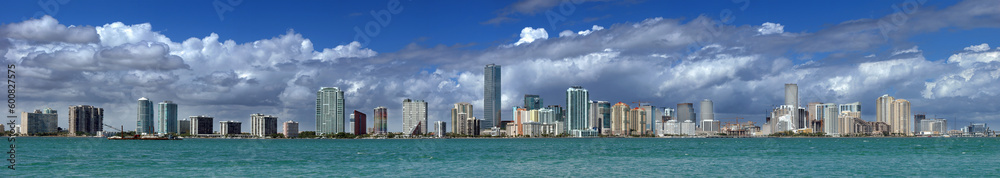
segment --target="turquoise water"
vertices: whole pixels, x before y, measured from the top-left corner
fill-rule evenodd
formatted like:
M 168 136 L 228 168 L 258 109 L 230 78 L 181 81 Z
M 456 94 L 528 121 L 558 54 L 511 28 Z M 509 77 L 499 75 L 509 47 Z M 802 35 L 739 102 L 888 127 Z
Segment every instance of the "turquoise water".
M 97 138 L 39 138 L 17 137 L 17 170 L 3 169 L 2 177 L 29 177 L 76 176 L 121 177 L 206 176 L 238 177 L 285 176 L 333 176 L 342 177 L 401 176 L 550 177 L 625 176 L 685 176 L 689 177 L 718 176 L 868 176 L 1000 177 L 1000 138 L 782 138 L 714 139 L 607 138 L 497 139 L 392 139 L 387 140 L 237 139 L 189 139 L 178 141 L 108 140 Z

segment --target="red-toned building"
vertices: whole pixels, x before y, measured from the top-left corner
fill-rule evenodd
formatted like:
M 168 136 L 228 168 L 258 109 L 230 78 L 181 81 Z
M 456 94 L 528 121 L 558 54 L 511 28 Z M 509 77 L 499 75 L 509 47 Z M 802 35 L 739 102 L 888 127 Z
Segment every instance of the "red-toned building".
M 366 134 L 366 130 L 367 124 L 366 120 L 367 120 L 366 114 L 363 113 L 356 110 L 355 109 L 353 113 L 353 117 L 354 123 L 353 128 L 355 135 L 362 135 Z

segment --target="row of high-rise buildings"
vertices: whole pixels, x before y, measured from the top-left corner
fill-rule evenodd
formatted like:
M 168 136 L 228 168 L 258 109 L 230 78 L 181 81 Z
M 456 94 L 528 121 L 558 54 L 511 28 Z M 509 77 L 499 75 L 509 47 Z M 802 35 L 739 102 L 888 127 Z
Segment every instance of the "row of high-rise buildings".
M 785 84 L 785 104 L 774 108 L 768 116 L 762 128 L 763 134 L 777 133 L 786 131 L 801 132 L 822 132 L 832 136 L 865 134 L 870 135 L 911 135 L 922 131 L 916 123 L 913 118 L 923 119 L 924 115 L 911 115 L 910 102 L 904 99 L 896 99 L 888 95 L 884 95 L 876 99 L 876 121 L 867 121 L 861 118 L 861 102 L 841 104 L 816 102 L 808 103 L 805 109 L 798 104 L 798 86 L 794 84 Z

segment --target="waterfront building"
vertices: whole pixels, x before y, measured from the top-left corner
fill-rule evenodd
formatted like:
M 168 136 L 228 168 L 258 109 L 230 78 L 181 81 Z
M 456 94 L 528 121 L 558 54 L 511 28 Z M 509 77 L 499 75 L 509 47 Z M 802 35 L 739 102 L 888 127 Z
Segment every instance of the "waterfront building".
M 158 104 L 157 122 L 156 129 L 156 133 L 161 134 L 178 133 L 177 120 L 177 105 L 171 101 L 163 101 Z
M 374 109 L 375 116 L 373 120 L 374 121 L 374 125 L 372 134 L 387 134 L 387 119 L 388 121 L 387 112 L 387 108 L 381 106 Z
M 35 111 L 30 113 L 26 112 L 22 112 L 21 117 L 20 128 L 18 129 L 19 133 L 24 134 L 49 133 L 53 133 L 57 132 L 58 123 L 58 115 L 56 110 L 52 110 L 51 108 L 47 108 L 44 112 L 41 110 L 33 110 Z
M 818 102 L 811 102 L 807 104 L 806 110 L 807 116 L 806 118 L 807 122 L 812 123 L 816 122 L 821 117 L 817 115 L 820 111 L 817 110 L 817 106 L 824 103 Z M 808 128 L 812 128 L 816 129 L 817 128 L 810 124 Z
M 154 134 L 154 110 L 152 102 L 148 98 L 143 97 L 138 100 L 137 122 L 137 126 L 136 130 L 137 134 Z
M 666 134 L 673 135 L 680 135 L 681 129 L 680 130 L 680 125 L 677 121 L 679 120 L 669 120 L 664 123 L 664 128 L 665 132 L 662 133 L 662 135 L 668 135 Z
M 465 135 L 471 135 L 464 131 L 471 130 L 466 128 L 469 124 L 465 123 L 468 119 L 474 116 L 474 111 L 473 113 L 474 108 L 472 104 L 464 102 L 454 103 L 454 107 L 451 110 L 451 119 L 452 127 L 451 132 L 458 134 Z M 478 124 L 473 127 L 480 127 Z
M 235 121 L 229 120 L 231 121 L 220 121 L 220 132 L 218 132 L 222 135 L 230 135 L 241 134 L 241 127 L 242 123 L 241 122 Z
M 538 114 L 539 122 L 546 124 L 556 123 L 556 112 L 552 109 L 547 108 L 543 108 L 538 110 Z
M 800 107 L 798 103 L 798 88 L 797 84 L 789 83 L 785 85 L 785 105 L 790 106 L 789 116 L 788 118 L 793 124 L 792 130 L 799 128 L 804 124 L 799 124 L 801 119 L 798 108 Z
M 266 137 L 277 133 L 277 117 L 270 115 L 265 115 L 258 113 L 251 115 L 251 134 L 258 137 Z
M 501 118 L 501 65 L 489 64 L 484 67 L 484 104 L 482 105 L 484 108 L 484 117 L 486 124 L 481 125 L 481 129 L 488 129 L 494 127 L 500 127 Z
M 987 127 L 986 123 L 971 123 L 970 125 L 964 128 L 965 132 L 965 134 L 972 135 L 984 136 L 989 134 L 990 130 L 989 127 Z
M 579 133 L 582 131 L 590 130 L 588 121 L 589 107 L 588 103 L 589 101 L 589 94 L 587 90 L 580 86 L 574 86 L 566 89 L 567 107 L 567 111 L 566 113 L 568 128 L 572 133 L 572 134 Z M 585 135 L 583 134 L 575 134 L 578 135 Z
M 696 133 L 696 127 L 694 122 L 689 120 L 685 120 L 684 122 L 679 123 L 680 127 L 679 129 L 681 135 L 695 135 Z
M 345 130 L 345 104 L 343 91 L 337 87 L 323 87 L 317 92 L 316 107 L 316 119 L 315 126 L 317 135 L 328 134 L 334 134 L 346 131 Z
M 290 120 L 283 123 L 283 134 L 284 134 L 286 138 L 294 138 L 298 136 L 299 134 L 299 123 L 294 121 L 293 121 Z
M 840 121 L 839 117 L 840 111 L 837 105 L 833 103 L 823 103 L 815 106 L 816 114 L 814 114 L 818 120 L 822 120 L 823 130 L 827 135 L 836 136 L 840 136 L 840 126 L 839 121 Z
M 434 125 L 434 132 L 435 136 L 440 138 L 445 136 L 446 130 L 446 122 L 440 121 L 436 121 Z
M 467 135 L 477 136 L 481 134 L 481 130 L 479 126 L 481 125 L 482 120 L 478 119 L 475 117 L 470 117 L 465 121 L 463 122 L 467 125 L 463 127 L 463 128 L 467 129 L 462 133 L 467 133 Z
M 917 135 L 922 134 L 920 133 L 924 131 L 922 128 L 923 124 L 922 125 L 922 120 L 926 119 L 926 115 L 924 114 L 915 114 L 913 117 L 914 125 L 913 123 L 913 127 L 914 133 L 915 131 Z M 942 133 L 944 133 L 943 131 Z
M 187 119 L 182 119 L 177 121 L 179 122 L 177 123 L 178 127 L 178 133 L 181 134 L 192 134 L 191 129 L 191 120 Z
M 205 134 L 212 134 L 213 132 L 213 117 L 203 116 L 190 116 L 191 125 L 190 126 L 191 132 L 192 135 Z
M 630 111 L 630 106 L 622 102 L 618 102 L 613 106 L 611 108 L 611 121 L 612 119 L 611 128 L 611 135 L 626 135 L 628 130 L 627 125 L 629 124 L 627 119 Z
M 714 119 L 714 108 L 713 103 L 710 99 L 706 99 L 701 102 L 700 110 L 701 120 L 701 127 L 703 131 L 710 133 L 715 133 L 719 131 L 720 125 Z
M 693 123 L 697 122 L 696 118 L 696 114 L 693 107 L 693 103 L 681 103 L 677 105 L 677 115 L 678 123 L 682 123 L 685 121 L 690 121 Z
M 626 120 L 625 118 L 627 124 L 625 130 L 626 135 L 641 135 L 647 133 L 647 119 L 648 121 L 647 112 L 645 109 L 638 107 L 629 110 Z
M 600 130 L 602 134 L 605 133 L 605 130 L 610 130 L 612 121 L 611 118 L 611 104 L 607 101 L 598 101 L 597 104 L 597 112 L 596 112 Z
M 427 126 L 427 103 L 422 100 L 418 100 L 404 99 L 402 103 L 403 135 L 422 135 L 428 133 Z
M 524 97 L 524 105 L 523 107 L 529 110 L 534 110 L 541 109 L 543 106 L 543 99 L 538 95 L 529 94 L 525 94 Z
M 356 135 L 363 135 L 367 134 L 365 130 L 367 126 L 367 115 L 359 111 L 355 110 L 354 110 L 352 114 L 352 120 L 354 120 L 354 122 L 352 126 L 354 131 L 355 136 Z
M 773 109 L 770 116 L 771 120 L 768 124 L 769 124 L 771 129 L 771 133 L 775 133 L 785 131 L 790 131 L 795 130 L 798 128 L 794 119 L 796 117 L 792 116 L 798 111 L 791 105 L 782 105 Z
M 510 136 L 519 136 L 523 135 L 524 131 L 523 130 L 523 123 L 530 122 L 528 117 L 530 117 L 529 114 L 530 114 L 526 108 L 514 107 L 512 109 L 513 111 L 512 116 L 513 116 L 512 120 L 514 124 L 514 128 L 508 127 L 508 129 L 513 129 L 514 131 L 512 135 Z
M 946 134 L 947 132 L 947 121 L 944 119 L 921 119 L 921 123 L 918 125 L 914 125 L 922 129 L 917 131 L 921 135 L 937 135 Z
M 654 118 L 658 118 L 661 114 L 659 110 L 658 110 L 656 106 L 654 106 L 646 104 L 646 105 L 641 104 L 637 107 L 643 109 L 645 113 L 645 119 L 642 120 L 644 126 L 642 129 L 642 134 L 655 134 L 654 123 Z
M 563 125 L 557 128 L 564 129 L 557 132 L 561 133 L 568 133 L 567 127 L 566 114 L 567 110 L 559 105 L 550 105 L 545 108 L 553 110 L 554 114 L 555 122 L 558 122 Z
M 88 134 L 96 134 L 103 131 L 103 113 L 104 109 L 88 105 L 80 105 L 76 106 L 69 106 L 69 119 L 68 117 L 69 124 L 68 129 L 70 135 L 76 135 L 76 133 L 81 132 Z M 54 113 L 56 112 L 52 111 Z
M 876 103 L 876 121 L 889 124 L 892 128 L 890 133 L 909 135 L 913 132 L 910 131 L 911 116 L 910 109 L 910 104 L 907 100 L 901 99 L 896 99 L 887 94 L 877 98 Z

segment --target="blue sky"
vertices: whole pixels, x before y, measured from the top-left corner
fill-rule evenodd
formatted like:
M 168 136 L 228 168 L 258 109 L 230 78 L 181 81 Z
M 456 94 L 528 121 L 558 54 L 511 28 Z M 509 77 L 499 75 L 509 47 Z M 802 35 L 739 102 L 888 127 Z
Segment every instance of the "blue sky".
M 874 120 L 874 98 L 886 93 L 915 102 L 913 110 L 938 114 L 961 121 L 996 123 L 1000 113 L 992 99 L 1000 99 L 995 91 L 997 78 L 989 75 L 999 60 L 992 56 L 999 40 L 996 2 L 984 1 L 931 1 L 918 5 L 915 12 L 901 14 L 908 19 L 884 36 L 878 23 L 893 20 L 894 8 L 908 1 L 670 1 L 566 1 L 540 0 L 502 1 L 399 1 L 400 11 L 368 41 L 355 45 L 356 27 L 365 30 L 367 24 L 379 21 L 370 12 L 383 12 L 392 1 L 243 1 L 233 5 L 226 1 L 3 1 L 1 21 L 5 26 L 4 60 L 23 64 L 37 83 L 26 86 L 29 108 L 65 108 L 69 105 L 88 104 L 108 108 L 115 117 L 108 122 L 130 126 L 135 99 L 144 95 L 156 101 L 173 100 L 181 104 L 181 115 L 207 115 L 246 120 L 249 113 L 263 112 L 302 122 L 305 131 L 313 128 L 308 103 L 310 93 L 325 85 L 351 89 L 348 108 L 368 112 L 379 105 L 398 109 L 401 97 L 431 101 L 432 121 L 443 120 L 451 102 L 470 102 L 482 110 L 482 64 L 497 63 L 505 66 L 504 109 L 519 103 L 522 94 L 540 94 L 550 102 L 563 100 L 559 92 L 576 83 L 590 89 L 595 99 L 613 101 L 651 100 L 659 107 L 708 98 L 716 100 L 717 117 L 742 117 L 762 121 L 760 111 L 781 103 L 780 83 L 800 83 L 800 104 L 815 101 L 841 103 L 862 101 L 867 120 Z M 60 28 L 72 29 L 71 24 L 88 35 L 94 28 L 124 30 L 113 34 L 100 31 L 84 41 L 62 40 Z M 82 70 L 50 65 L 41 62 L 75 63 L 89 60 L 58 55 L 60 51 L 93 57 L 101 63 Z M 123 50 L 141 54 L 159 47 L 162 56 L 142 57 L 101 56 L 103 51 Z M 35 28 L 24 20 L 41 17 L 45 13 L 60 25 Z M 705 38 L 703 23 L 718 25 L 724 32 Z M 123 84 L 114 90 L 73 83 L 84 82 Z M 69 92 L 71 101 L 41 94 L 53 92 Z M 775 33 L 759 32 L 769 22 L 782 27 Z M 598 26 L 590 35 L 560 36 L 565 30 L 577 35 Z M 551 24 L 549 12 L 566 18 Z M 983 50 L 969 50 L 982 43 L 994 47 Z M 952 107 L 934 108 L 933 103 L 952 103 Z M 547 38 L 525 38 L 537 34 L 543 31 Z M 734 18 L 717 23 L 727 13 Z M 48 36 L 25 35 L 25 30 Z M 883 66 L 885 70 L 872 70 L 871 66 Z M 519 40 L 536 41 L 515 45 Z M 401 126 L 390 123 L 390 131 Z M 572 7 L 571 14 L 560 11 Z M 962 72 L 981 74 L 970 77 Z M 392 115 L 389 121 L 399 123 Z

